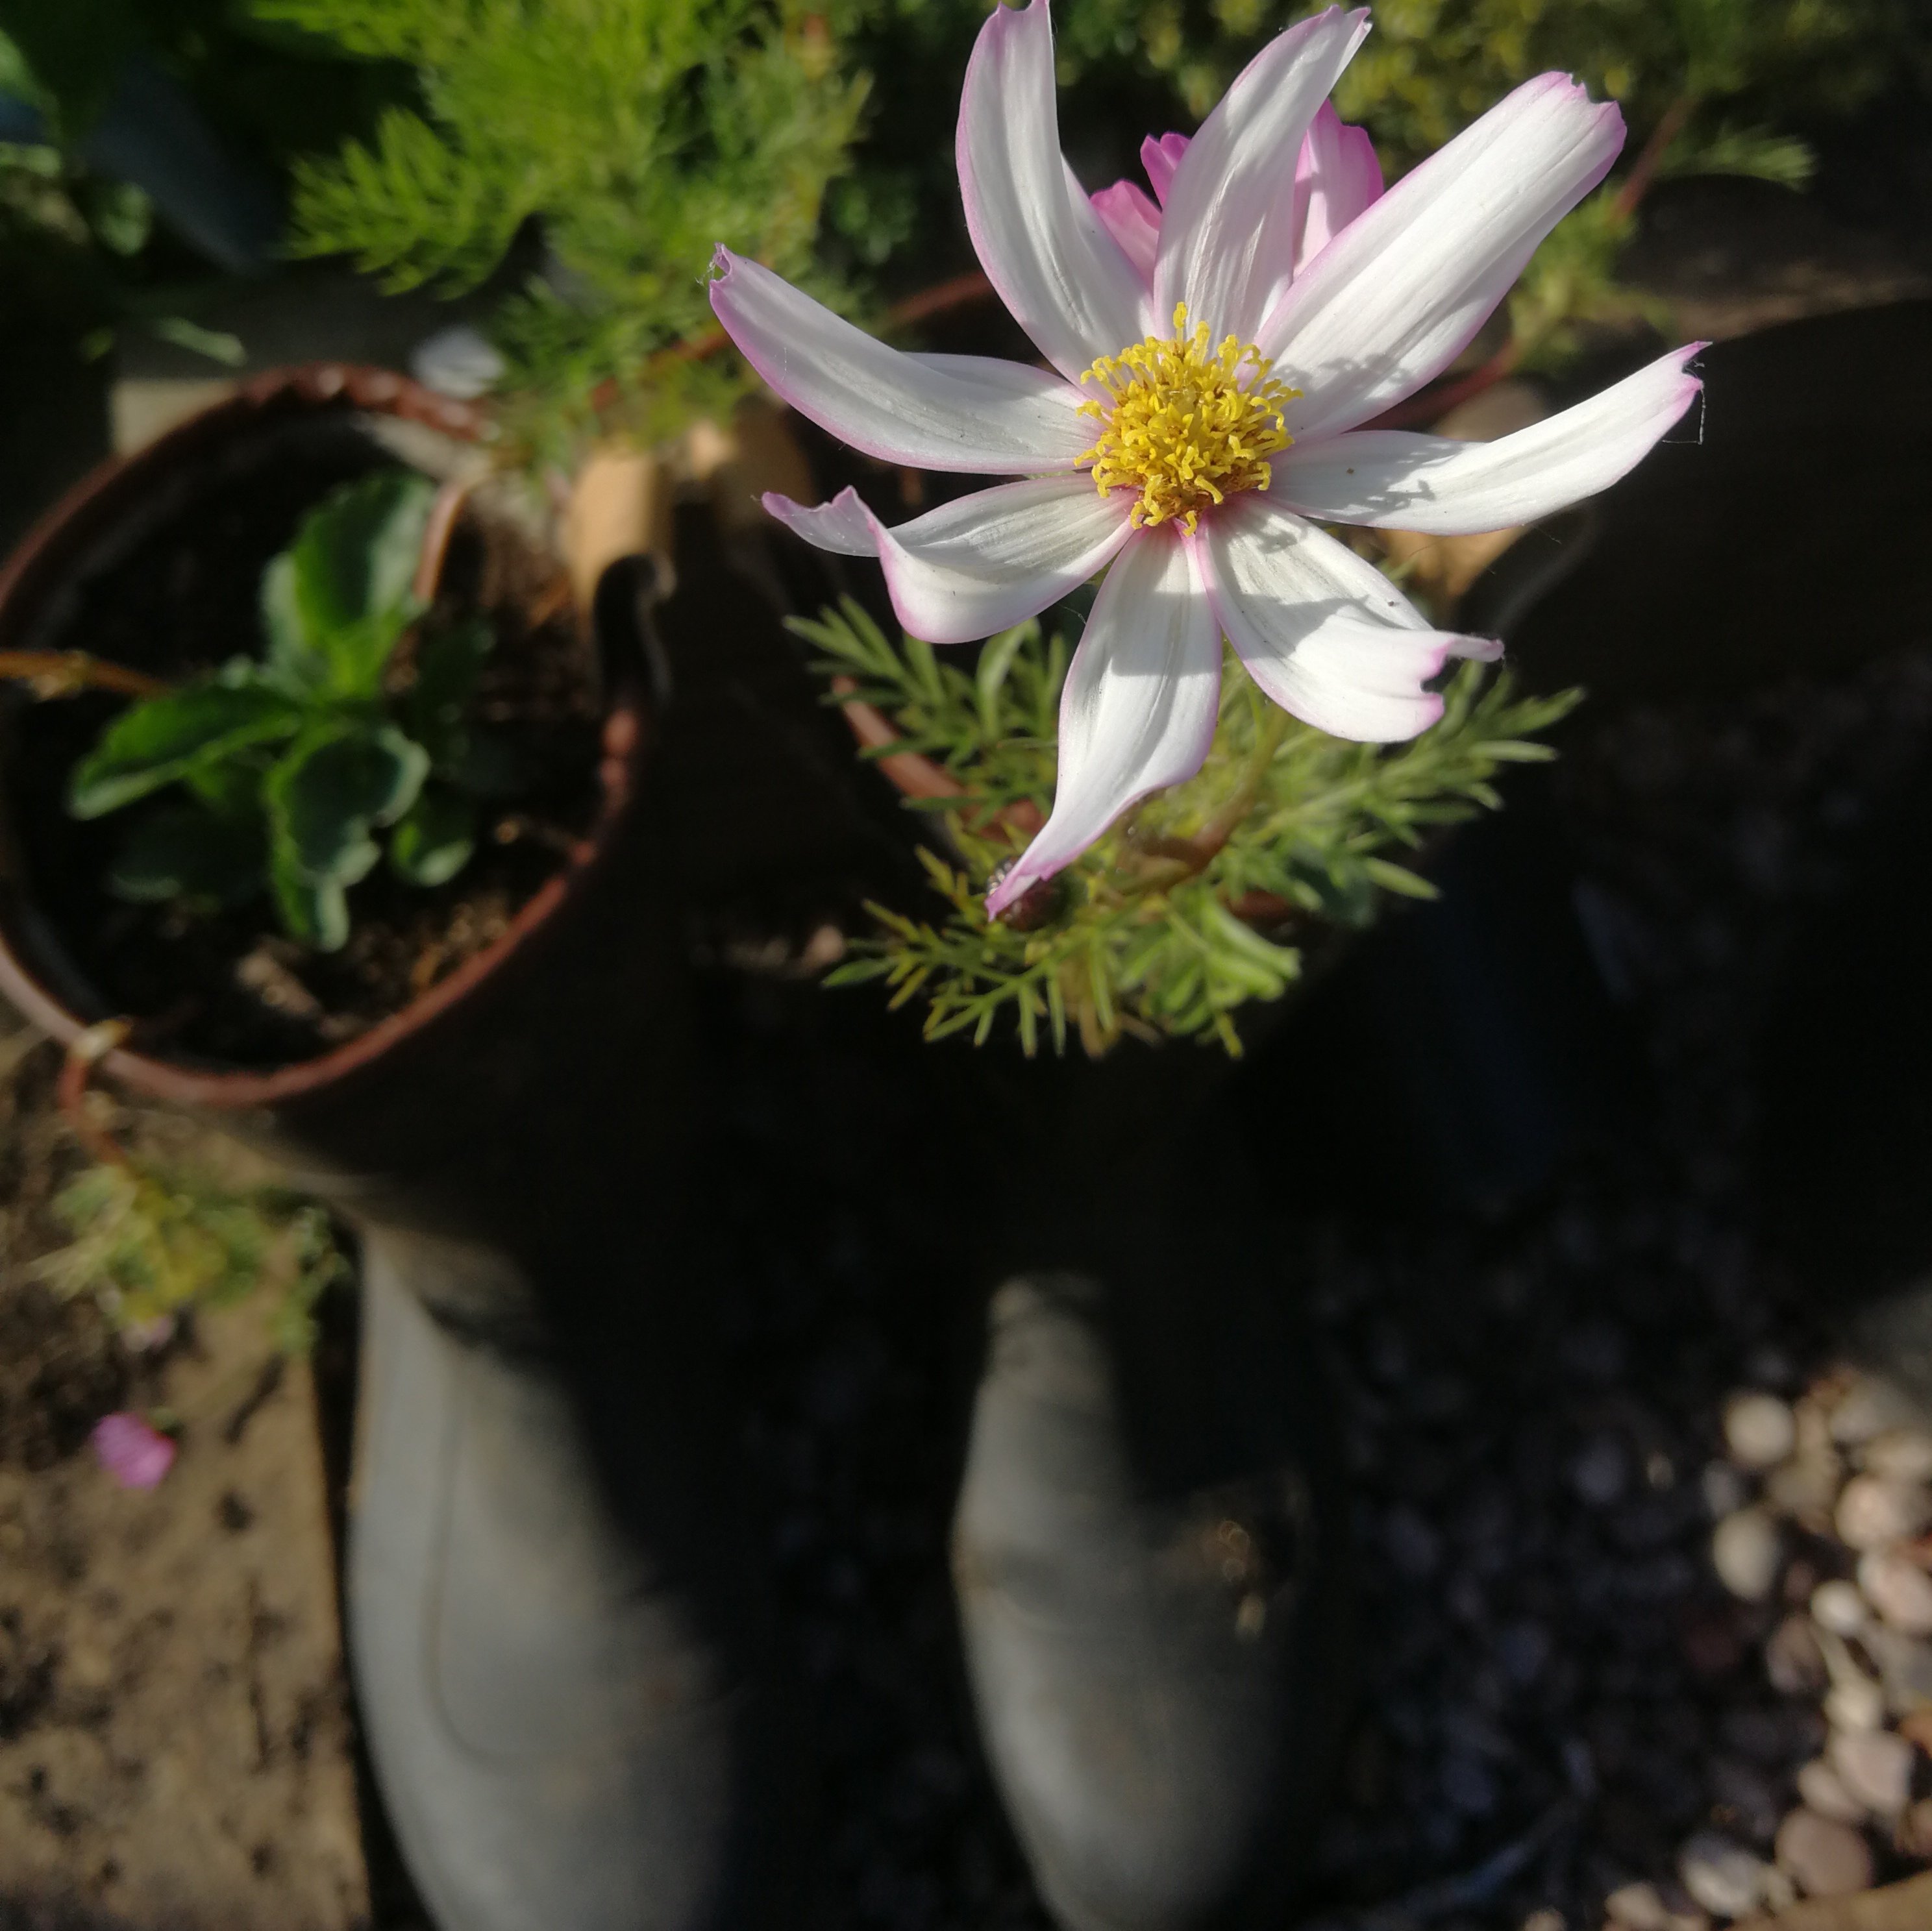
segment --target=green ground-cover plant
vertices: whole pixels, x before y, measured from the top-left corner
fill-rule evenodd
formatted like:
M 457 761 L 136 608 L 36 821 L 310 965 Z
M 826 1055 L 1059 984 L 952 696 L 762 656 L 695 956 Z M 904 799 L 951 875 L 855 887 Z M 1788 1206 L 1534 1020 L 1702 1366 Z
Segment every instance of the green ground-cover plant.
M 195 1308 L 220 1311 L 266 1290 L 273 1295 L 268 1322 L 278 1347 L 289 1354 L 306 1353 L 314 1341 L 315 1303 L 325 1291 L 349 1273 L 325 1209 L 284 1189 L 264 1187 L 238 1192 L 223 1188 L 202 1173 L 122 1158 L 89 1166 L 62 1190 L 52 1204 L 73 1240 L 35 1264 L 34 1271 L 59 1292 L 92 1295 L 117 1327 L 141 1333 Z
M 290 935 L 325 950 L 341 947 L 350 929 L 346 892 L 385 856 L 399 877 L 425 888 L 446 883 L 464 867 L 474 848 L 474 798 L 500 787 L 503 775 L 501 752 L 466 723 L 464 711 L 493 643 L 488 628 L 475 619 L 431 628 L 414 584 L 434 487 L 416 472 L 388 469 L 341 487 L 304 518 L 293 542 L 265 571 L 260 601 L 268 647 L 262 660 L 237 657 L 213 672 L 129 706 L 72 772 L 68 807 L 78 817 L 98 817 L 172 787 L 182 796 L 135 829 L 110 873 L 110 889 L 131 901 L 233 902 L 268 889 Z M 395 675 L 398 648 L 411 639 L 408 676 Z
M 1102 1051 L 1124 1033 L 1208 1038 L 1239 1054 L 1234 1013 L 1246 1000 L 1278 997 L 1298 979 L 1310 928 L 1364 926 L 1386 896 L 1432 897 L 1434 888 L 1403 862 L 1434 830 L 1500 803 L 1491 782 L 1502 765 L 1547 759 L 1549 748 L 1530 740 L 1571 709 L 1579 694 L 1526 698 L 1473 662 L 1455 673 L 1441 721 L 1414 741 L 1388 747 L 1347 743 L 1300 724 L 1264 700 L 1228 652 L 1214 744 L 1198 776 L 1146 799 L 1012 916 L 988 919 L 982 895 L 998 868 L 1016 856 L 1052 803 L 1058 694 L 1071 652 L 1064 637 L 1032 621 L 988 642 L 970 672 L 913 637 L 893 641 L 850 598 L 794 628 L 821 651 L 820 673 L 850 682 L 832 701 L 855 697 L 878 707 L 904 735 L 890 749 L 932 758 L 961 787 L 957 796 L 910 801 L 939 817 L 940 845 L 920 856 L 948 910 L 936 922 L 874 905 L 880 929 L 830 976 L 833 984 L 883 980 L 899 1003 L 922 997 L 928 1038 L 964 1033 L 980 1043 L 1009 1023 L 1029 1054 L 1045 1034 L 1058 1051 L 1072 1031 L 1089 1052 Z

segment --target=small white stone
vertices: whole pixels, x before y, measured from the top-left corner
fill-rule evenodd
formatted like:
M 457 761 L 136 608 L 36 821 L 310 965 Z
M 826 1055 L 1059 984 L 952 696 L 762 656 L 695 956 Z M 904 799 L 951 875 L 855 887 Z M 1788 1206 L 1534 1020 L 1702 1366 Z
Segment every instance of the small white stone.
M 1908 1636 L 1882 1623 L 1874 1622 L 1862 1632 L 1859 1641 L 1879 1669 L 1888 1708 L 1894 1715 L 1903 1716 L 1932 1704 L 1932 1643 Z
M 1669 1931 L 1671 1915 L 1656 1886 L 1647 1882 L 1640 1882 L 1623 1886 L 1605 1899 L 1605 1911 L 1614 1924 L 1629 1931 Z
M 501 352 L 472 325 L 458 323 L 436 331 L 417 343 L 410 356 L 411 370 L 418 382 L 441 394 L 464 400 L 476 399 L 490 390 L 502 378 L 507 366 Z
M 1774 1520 L 1762 1509 L 1754 1507 L 1736 1511 L 1717 1525 L 1712 1538 L 1712 1558 L 1719 1578 L 1733 1595 L 1746 1601 L 1761 1601 L 1768 1595 L 1778 1578 L 1782 1558 L 1781 1537 Z
M 1841 1637 L 1856 1636 L 1869 1620 L 1870 1612 L 1865 1599 L 1856 1585 L 1844 1580 L 1834 1580 L 1821 1584 L 1813 1593 L 1810 1603 L 1810 1614 L 1821 1627 Z
M 1850 1547 L 1863 1552 L 1913 1537 L 1932 1517 L 1932 1497 L 1917 1486 L 1892 1482 L 1874 1475 L 1862 1474 L 1847 1482 L 1838 1499 L 1834 1519 L 1840 1536 Z
M 1779 1827 L 1775 1840 L 1778 1862 L 1807 1895 L 1824 1897 L 1846 1896 L 1870 1888 L 1874 1870 L 1870 1848 L 1858 1832 L 1846 1823 L 1802 1808 L 1790 1812 Z
M 1842 1444 L 1854 1447 L 1870 1441 L 1889 1429 L 1913 1426 L 1918 1419 L 1911 1402 L 1894 1384 L 1870 1375 L 1859 1375 L 1831 1410 L 1829 1425 L 1832 1438 Z
M 1866 1807 L 1846 1787 L 1840 1775 L 1828 1760 L 1822 1757 L 1810 1761 L 1799 1769 L 1796 1780 L 1798 1792 L 1805 1805 L 1820 1815 L 1849 1824 L 1862 1824 L 1868 1813 Z
M 1932 1483 L 1932 1435 L 1917 1429 L 1902 1428 L 1886 1430 L 1865 1444 L 1859 1459 L 1864 1470 L 1883 1479 L 1910 1484 Z
M 1677 1862 L 1680 1879 L 1696 1903 L 1720 1917 L 1742 1918 L 1755 1910 L 1763 1898 L 1766 1865 L 1750 1852 L 1715 1832 L 1699 1832 L 1684 1845 Z
M 1806 1453 L 1773 1471 L 1765 1482 L 1765 1497 L 1768 1504 L 1820 1532 L 1828 1528 L 1842 1477 L 1842 1469 L 1834 1454 Z
M 1862 1732 L 1835 1732 L 1827 1744 L 1827 1760 L 1849 1794 L 1880 1816 L 1892 1817 L 1903 1810 L 1910 1798 L 1913 1761 L 1913 1747 L 1905 1738 L 1889 1731 L 1874 1729 Z
M 1886 1692 L 1860 1669 L 1836 1636 L 1820 1631 L 1826 1664 L 1832 1672 L 1832 1693 L 1824 1700 L 1824 1717 L 1834 1730 L 1876 1730 L 1886 1720 Z
M 1723 1429 L 1726 1447 L 1732 1461 L 1742 1468 L 1755 1471 L 1768 1469 L 1788 1459 L 1796 1444 L 1796 1426 L 1792 1408 L 1778 1396 L 1757 1390 L 1736 1393 L 1726 1405 L 1723 1417 Z
M 1899 1550 L 1892 1549 L 1869 1551 L 1861 1559 L 1857 1572 L 1858 1589 L 1887 1624 L 1908 1636 L 1932 1636 L 1932 1577 Z
M 1879 1684 L 1858 1672 L 1839 1676 L 1822 1703 L 1822 1711 L 1834 1732 L 1857 1733 L 1877 1730 L 1884 1721 L 1886 1711 L 1886 1696 Z
M 1773 1687 L 1784 1695 L 1815 1698 L 1827 1687 L 1828 1668 L 1817 1631 L 1806 1616 L 1794 1614 L 1785 1617 L 1767 1639 L 1763 1649 L 1766 1672 Z

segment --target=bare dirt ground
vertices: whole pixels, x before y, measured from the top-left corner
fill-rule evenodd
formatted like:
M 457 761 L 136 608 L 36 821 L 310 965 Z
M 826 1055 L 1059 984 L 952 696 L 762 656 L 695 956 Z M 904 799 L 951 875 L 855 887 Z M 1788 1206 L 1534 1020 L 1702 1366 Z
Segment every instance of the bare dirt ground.
M 0 1104 L 0 1926 L 173 1927 L 196 1931 L 343 1931 L 368 1919 L 326 1484 L 307 1366 L 281 1360 L 250 1306 L 200 1318 L 156 1355 L 132 1355 L 88 1301 L 59 1300 L 32 1274 L 32 1261 L 64 1237 L 47 1209 L 50 1195 L 78 1162 L 52 1107 L 56 1051 L 17 1033 L 0 1045 L 9 1063 Z M 152 1491 L 118 1487 L 86 1446 L 94 1421 L 120 1407 L 172 1411 L 182 1444 L 174 1468 Z M 181 1129 L 154 1122 L 144 1129 L 178 1145 Z

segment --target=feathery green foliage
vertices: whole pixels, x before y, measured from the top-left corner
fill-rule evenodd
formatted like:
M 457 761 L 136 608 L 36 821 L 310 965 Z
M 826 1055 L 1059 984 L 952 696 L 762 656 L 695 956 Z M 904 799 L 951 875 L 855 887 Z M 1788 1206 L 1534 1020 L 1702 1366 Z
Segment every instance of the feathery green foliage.
M 418 75 L 421 106 L 386 111 L 371 139 L 297 166 L 294 246 L 303 254 L 347 253 L 392 287 L 466 291 L 489 277 L 533 223 L 545 259 L 491 325 L 512 365 L 505 391 L 525 405 L 514 427 L 532 447 L 555 454 L 574 429 L 627 419 L 646 436 L 678 426 L 694 409 L 722 406 L 740 377 L 729 365 L 683 355 L 651 358 L 710 332 L 705 268 L 721 241 L 836 300 L 845 298 L 814 265 L 821 199 L 857 130 L 866 84 L 843 71 L 823 10 L 793 0 L 254 0 L 256 16 L 326 37 L 351 55 L 405 63 Z
M 1432 830 L 1499 803 L 1491 781 L 1499 766 L 1551 754 L 1530 739 L 1567 713 L 1579 694 L 1525 699 L 1472 663 L 1455 673 L 1439 723 L 1412 742 L 1386 748 L 1345 742 L 1297 722 L 1264 698 L 1228 652 L 1214 745 L 1198 777 L 1148 798 L 1011 918 L 988 920 L 982 897 L 998 868 L 1016 856 L 1051 805 L 1055 770 L 1054 719 L 1070 651 L 1064 638 L 1031 621 L 988 642 L 970 673 L 910 637 L 894 644 L 850 598 L 794 628 L 824 653 L 818 667 L 889 716 L 904 736 L 894 749 L 922 753 L 943 766 L 962 787 L 956 798 L 915 801 L 914 808 L 936 812 L 945 851 L 922 850 L 922 861 L 948 910 L 937 922 L 874 905 L 881 931 L 829 977 L 833 985 L 882 980 L 898 1003 L 922 997 L 928 1038 L 964 1033 L 981 1043 L 1005 1020 L 1030 1054 L 1044 1033 L 1058 1051 L 1072 1031 L 1090 1053 L 1102 1052 L 1124 1033 L 1210 1038 L 1238 1054 L 1234 1013 L 1248 1000 L 1277 998 L 1298 978 L 1306 937 L 1319 927 L 1366 925 L 1386 894 L 1428 898 L 1433 888 L 1394 855 L 1414 851 Z

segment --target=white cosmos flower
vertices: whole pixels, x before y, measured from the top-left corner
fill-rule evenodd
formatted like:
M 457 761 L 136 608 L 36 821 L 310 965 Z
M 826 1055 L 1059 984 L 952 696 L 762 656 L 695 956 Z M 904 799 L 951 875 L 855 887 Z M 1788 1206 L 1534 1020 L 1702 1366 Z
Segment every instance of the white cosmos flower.
M 1450 655 L 1495 657 L 1495 642 L 1435 629 L 1378 570 L 1316 526 L 1341 522 L 1449 535 L 1489 531 L 1550 514 L 1622 476 L 1682 414 L 1701 385 L 1685 370 L 1698 345 L 1674 352 L 1585 403 L 1489 444 L 1358 427 L 1438 375 L 1465 349 L 1555 223 L 1604 177 L 1624 139 L 1621 115 L 1559 73 L 1529 80 L 1385 193 L 1366 136 L 1339 121 L 1326 97 L 1369 27 L 1366 13 L 1332 9 L 1282 32 L 1243 71 L 1190 142 L 1172 134 L 1142 151 L 1160 205 L 1126 181 L 1088 196 L 1059 151 L 1048 0 L 995 10 L 980 34 L 964 84 L 956 157 L 970 235 L 988 278 L 1052 369 L 980 357 L 900 353 L 874 340 L 755 263 L 719 250 L 712 304 L 734 343 L 778 394 L 849 445 L 896 465 L 1020 476 L 888 528 L 849 490 L 816 508 L 768 495 L 769 511 L 821 548 L 880 559 L 896 612 L 909 632 L 938 643 L 978 640 L 1036 613 L 1106 568 L 1061 699 L 1058 792 L 1048 822 L 988 898 L 994 913 L 1074 858 L 1135 801 L 1197 771 L 1213 738 L 1224 634 L 1265 694 L 1298 718 L 1336 736 L 1377 742 L 1411 738 L 1440 715 L 1442 700 L 1425 687 Z

